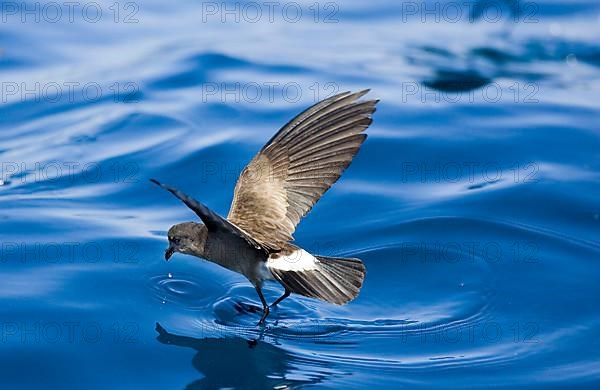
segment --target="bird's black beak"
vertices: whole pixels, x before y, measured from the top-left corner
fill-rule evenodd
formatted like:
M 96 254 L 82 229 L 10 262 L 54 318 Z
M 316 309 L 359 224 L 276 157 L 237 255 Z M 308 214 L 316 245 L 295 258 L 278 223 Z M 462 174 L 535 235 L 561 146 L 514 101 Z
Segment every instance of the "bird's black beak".
M 165 252 L 165 260 L 168 261 L 170 261 L 169 260 L 175 251 L 173 247 L 169 246 Z

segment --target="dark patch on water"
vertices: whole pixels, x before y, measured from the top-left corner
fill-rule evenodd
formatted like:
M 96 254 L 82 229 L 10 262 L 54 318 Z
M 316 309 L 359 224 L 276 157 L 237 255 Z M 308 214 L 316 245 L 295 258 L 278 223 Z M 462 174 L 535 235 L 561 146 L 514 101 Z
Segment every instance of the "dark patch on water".
M 423 81 L 423 84 L 428 87 L 437 90 L 447 92 L 464 92 L 474 90 L 479 88 L 493 81 L 491 79 L 486 77 L 475 71 L 443 71 L 438 71 L 433 79 Z

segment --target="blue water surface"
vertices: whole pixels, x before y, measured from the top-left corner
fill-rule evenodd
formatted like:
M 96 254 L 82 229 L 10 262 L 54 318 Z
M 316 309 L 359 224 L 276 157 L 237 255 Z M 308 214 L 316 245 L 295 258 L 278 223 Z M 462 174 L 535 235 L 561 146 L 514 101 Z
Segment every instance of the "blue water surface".
M 3 388 L 367 388 L 567 388 L 600 386 L 600 51 L 600 6 L 596 0 L 550 1 L 402 2 L 239 2 L 161 1 L 125 2 L 97 1 L 79 3 L 2 1 L 0 30 L 0 239 L 0 382 Z M 226 216 L 238 173 L 277 129 L 304 108 L 339 91 L 372 88 L 369 96 L 381 99 L 366 143 L 350 168 L 298 227 L 295 243 L 316 254 L 361 257 L 369 270 L 360 297 L 344 307 L 293 295 L 273 311 L 265 328 L 257 327 L 261 302 L 245 278 L 199 259 L 178 255 L 165 263 L 166 231 L 172 224 L 196 218 L 191 211 L 147 180 L 153 177 L 180 188 Z M 283 291 L 278 284 L 267 284 L 264 291 L 270 302 Z

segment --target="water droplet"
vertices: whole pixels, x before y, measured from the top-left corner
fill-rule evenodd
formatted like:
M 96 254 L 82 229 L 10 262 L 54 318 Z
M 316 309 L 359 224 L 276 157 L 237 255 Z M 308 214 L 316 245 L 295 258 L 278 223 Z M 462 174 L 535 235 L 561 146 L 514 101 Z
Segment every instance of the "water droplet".
M 167 276 L 169 277 L 167 278 L 172 278 L 173 277 L 172 273 L 169 272 Z
M 460 287 L 464 287 L 464 282 L 461 282 L 460 285 Z
M 572 66 L 578 65 L 577 64 L 577 59 L 575 55 L 573 54 L 569 54 L 568 56 L 567 54 L 566 61 L 567 65 Z
M 5 184 L 4 180 L 0 180 L 0 186 L 3 186 Z

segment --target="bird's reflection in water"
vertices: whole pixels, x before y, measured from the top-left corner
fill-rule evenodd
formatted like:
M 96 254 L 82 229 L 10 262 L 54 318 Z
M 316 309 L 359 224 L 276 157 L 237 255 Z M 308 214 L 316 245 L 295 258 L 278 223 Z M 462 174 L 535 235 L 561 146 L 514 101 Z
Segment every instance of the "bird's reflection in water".
M 295 388 L 302 384 L 313 384 L 317 383 L 330 374 L 325 367 L 319 367 L 321 362 L 310 362 L 303 358 L 295 357 L 283 349 L 260 340 L 247 340 L 241 337 L 219 338 L 196 338 L 172 334 L 165 330 L 160 324 L 156 322 L 156 330 L 160 335 L 156 338 L 160 343 L 191 348 L 198 352 L 192 359 L 192 366 L 205 376 L 189 384 L 186 389 L 216 389 L 225 388 L 248 389 L 280 389 Z M 290 374 L 295 377 L 290 379 Z M 314 364 L 318 366 L 309 367 Z

